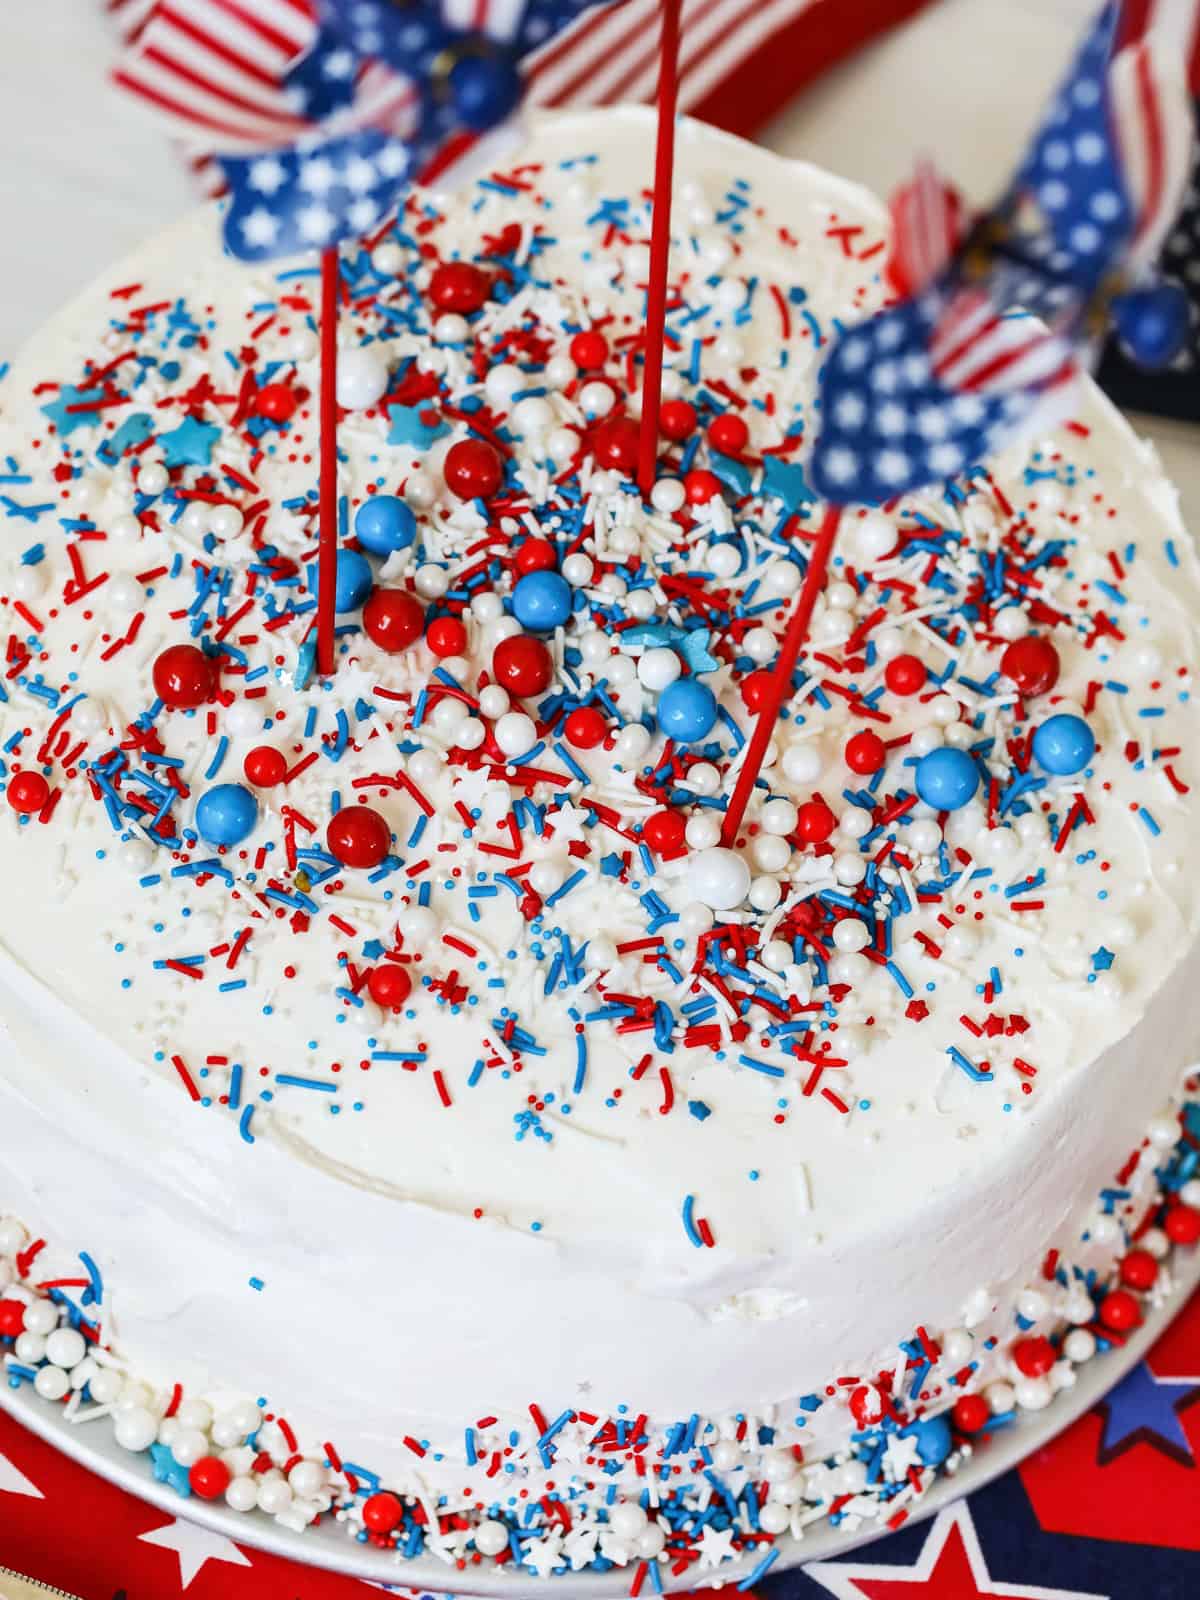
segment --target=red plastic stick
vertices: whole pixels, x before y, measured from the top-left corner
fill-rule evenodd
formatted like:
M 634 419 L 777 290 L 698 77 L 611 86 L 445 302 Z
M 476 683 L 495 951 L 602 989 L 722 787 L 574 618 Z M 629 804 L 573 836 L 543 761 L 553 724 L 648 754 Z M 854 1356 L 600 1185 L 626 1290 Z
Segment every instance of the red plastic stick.
M 317 672 L 324 677 L 333 672 L 335 663 L 335 601 L 338 533 L 337 516 L 337 415 L 336 390 L 338 301 L 339 295 L 339 251 L 335 245 L 321 253 L 319 492 L 319 529 L 317 635 Z
M 769 742 L 776 728 L 781 708 L 791 692 L 792 676 L 800 650 L 806 639 L 816 599 L 823 587 L 841 516 L 841 507 L 833 506 L 827 510 L 812 548 L 808 570 L 786 629 L 768 691 L 764 697 L 723 823 L 722 844 L 728 848 L 735 842 Z
M 649 495 L 655 481 L 663 362 L 668 279 L 675 128 L 678 85 L 678 59 L 681 0 L 662 0 L 662 14 L 657 101 L 657 132 L 642 398 L 642 412 L 639 441 L 638 484 L 644 497 Z

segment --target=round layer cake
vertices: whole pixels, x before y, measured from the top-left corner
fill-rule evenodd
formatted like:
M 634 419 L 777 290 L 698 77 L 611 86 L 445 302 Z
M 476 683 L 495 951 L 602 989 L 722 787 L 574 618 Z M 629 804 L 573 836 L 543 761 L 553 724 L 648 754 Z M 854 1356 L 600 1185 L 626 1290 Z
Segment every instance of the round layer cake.
M 657 1558 L 709 1567 L 826 1513 L 894 1520 L 984 1427 L 1045 1404 L 1105 1335 L 1136 1319 L 1168 1246 L 1199 1223 L 1173 1104 L 1200 1014 L 1195 857 L 1197 563 L 1155 458 L 1089 384 L 1069 426 L 885 510 L 849 509 L 791 696 L 737 840 L 721 847 L 723 816 L 822 512 L 805 482 L 818 364 L 835 331 L 885 303 L 886 215 L 865 191 L 690 123 L 681 127 L 659 477 L 647 501 L 633 482 L 648 250 L 648 114 L 628 111 L 547 119 L 511 163 L 457 196 L 422 193 L 342 261 L 337 669 L 314 672 L 318 381 L 314 265 L 251 270 L 222 257 L 216 211 L 200 212 L 109 273 L 29 345 L 4 383 L 0 859 L 8 911 L 1 929 L 0 1341 L 12 1374 L 81 1417 L 113 1411 L 118 1437 L 187 1488 L 303 1526 L 333 1509 L 356 1537 L 464 1562 L 497 1556 L 540 1573 Z M 898 415 L 894 432 L 935 436 L 945 417 Z

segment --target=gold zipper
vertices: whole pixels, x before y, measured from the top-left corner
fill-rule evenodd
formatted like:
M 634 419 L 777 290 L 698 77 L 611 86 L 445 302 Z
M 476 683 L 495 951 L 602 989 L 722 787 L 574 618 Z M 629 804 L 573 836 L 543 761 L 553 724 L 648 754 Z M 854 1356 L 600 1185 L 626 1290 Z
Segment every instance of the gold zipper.
M 27 1577 L 7 1567 L 0 1566 L 0 1600 L 34 1600 L 47 1595 L 60 1597 L 60 1600 L 78 1600 L 78 1597 L 54 1586 Z

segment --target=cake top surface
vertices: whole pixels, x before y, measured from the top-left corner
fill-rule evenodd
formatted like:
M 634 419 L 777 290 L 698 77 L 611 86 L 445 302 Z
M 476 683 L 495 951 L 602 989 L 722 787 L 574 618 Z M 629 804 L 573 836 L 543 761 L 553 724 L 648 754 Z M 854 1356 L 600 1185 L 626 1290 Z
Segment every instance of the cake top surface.
M 804 480 L 817 364 L 833 330 L 884 303 L 885 218 L 863 191 L 690 125 L 681 140 L 660 483 L 646 505 L 630 483 L 647 263 L 646 116 L 627 113 L 548 119 L 512 161 L 459 196 L 415 195 L 398 223 L 342 257 L 339 664 L 331 680 L 312 672 L 317 512 L 315 267 L 248 270 L 220 258 L 216 215 L 202 211 L 106 278 L 29 345 L 2 389 L 3 509 L 0 859 L 16 917 L 2 931 L 8 955 L 147 1070 L 179 1079 L 180 1108 L 252 1165 L 260 1138 L 371 1190 L 612 1257 L 710 1301 L 755 1283 L 745 1264 L 811 1257 L 923 1206 L 990 1162 L 1005 1170 L 1031 1129 L 1054 1129 L 1055 1090 L 1131 1029 L 1193 929 L 1195 564 L 1158 466 L 1090 389 L 1070 426 L 881 512 L 849 511 L 789 708 L 734 850 L 717 848 L 726 797 L 821 515 Z M 76 1063 L 54 1067 L 75 1094 L 109 1094 Z M 900 415 L 895 432 L 937 430 L 939 417 Z

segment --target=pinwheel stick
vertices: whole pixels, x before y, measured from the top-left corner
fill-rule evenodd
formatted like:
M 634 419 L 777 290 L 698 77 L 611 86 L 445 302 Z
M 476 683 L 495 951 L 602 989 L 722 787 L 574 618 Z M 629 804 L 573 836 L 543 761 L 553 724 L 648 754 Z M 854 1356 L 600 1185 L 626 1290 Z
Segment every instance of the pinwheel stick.
M 339 248 L 335 245 L 324 250 L 321 259 L 319 479 L 319 528 L 316 662 L 319 675 L 327 676 L 334 671 L 338 526 L 337 511 L 337 330 L 339 287 Z
M 793 674 L 800 650 L 806 640 L 816 600 L 823 587 L 841 517 L 841 507 L 830 506 L 820 526 L 810 556 L 808 569 L 785 633 L 769 685 L 760 705 L 757 718 L 724 820 L 721 843 L 728 848 L 734 844 L 741 826 L 749 799 L 761 769 L 767 747 L 776 728 L 783 703 L 791 694 Z
M 641 416 L 638 465 L 638 484 L 643 496 L 648 496 L 655 482 L 664 351 L 676 113 L 678 89 L 678 61 L 681 0 L 662 0 L 662 13 L 657 101 L 657 132 Z

